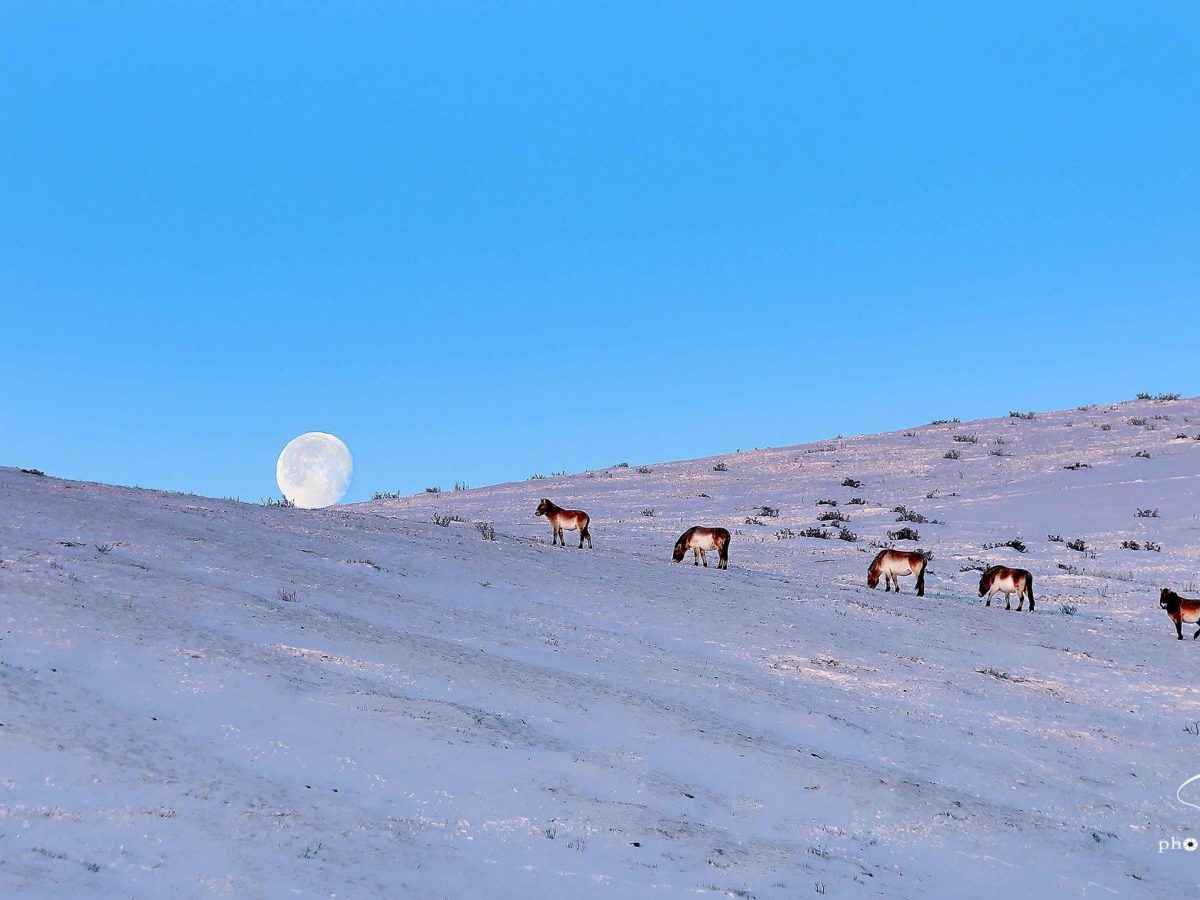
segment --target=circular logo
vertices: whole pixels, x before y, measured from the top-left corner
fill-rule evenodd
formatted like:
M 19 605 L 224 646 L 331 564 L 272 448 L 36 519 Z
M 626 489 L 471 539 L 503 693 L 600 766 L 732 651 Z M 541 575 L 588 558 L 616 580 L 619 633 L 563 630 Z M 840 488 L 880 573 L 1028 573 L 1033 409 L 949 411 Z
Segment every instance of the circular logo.
M 1200 846 L 1200 842 L 1196 838 L 1188 837 L 1183 842 L 1183 848 L 1189 852 L 1194 852 Z

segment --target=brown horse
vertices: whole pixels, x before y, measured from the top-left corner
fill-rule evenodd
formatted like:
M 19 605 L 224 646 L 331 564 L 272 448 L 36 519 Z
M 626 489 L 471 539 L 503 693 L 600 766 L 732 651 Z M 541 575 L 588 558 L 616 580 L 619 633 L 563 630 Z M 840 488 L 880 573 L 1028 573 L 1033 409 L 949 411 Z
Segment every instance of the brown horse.
M 1011 594 L 1016 593 L 1020 602 L 1016 611 L 1022 611 L 1025 598 L 1028 598 L 1030 605 L 1029 611 L 1034 612 L 1035 604 L 1032 585 L 1033 581 L 1031 573 L 1026 570 L 995 565 L 990 567 L 982 573 L 979 584 L 979 597 L 987 596 L 986 606 L 990 606 L 993 596 L 998 593 L 1004 593 L 1006 597 L 1006 610 L 1011 609 Z
M 589 527 L 591 518 L 586 512 L 579 510 L 570 510 L 559 507 L 548 499 L 542 498 L 539 503 L 534 515 L 545 515 L 552 526 L 553 532 L 552 544 L 560 543 L 565 547 L 564 530 L 579 530 L 579 548 L 582 548 L 586 538 L 590 550 L 593 546 Z
M 728 569 L 728 550 L 730 539 L 730 533 L 726 528 L 717 527 L 693 526 L 683 533 L 675 544 L 671 560 L 676 563 L 681 562 L 689 549 L 694 553 L 694 565 L 699 565 L 703 560 L 703 565 L 707 567 L 706 551 L 716 550 L 719 555 L 718 569 Z
M 876 555 L 868 568 L 868 587 L 876 590 L 881 574 L 885 577 L 885 591 L 890 591 L 893 584 L 897 593 L 899 591 L 898 576 L 916 575 L 916 596 L 924 596 L 924 578 L 928 558 L 921 552 L 909 552 L 892 549 L 885 549 Z
M 1167 611 L 1176 628 L 1178 639 L 1183 640 L 1182 623 L 1197 624 L 1200 620 L 1200 600 L 1184 598 L 1169 589 L 1163 588 L 1160 595 L 1160 607 Z M 1193 636 L 1193 640 L 1200 636 L 1200 628 Z

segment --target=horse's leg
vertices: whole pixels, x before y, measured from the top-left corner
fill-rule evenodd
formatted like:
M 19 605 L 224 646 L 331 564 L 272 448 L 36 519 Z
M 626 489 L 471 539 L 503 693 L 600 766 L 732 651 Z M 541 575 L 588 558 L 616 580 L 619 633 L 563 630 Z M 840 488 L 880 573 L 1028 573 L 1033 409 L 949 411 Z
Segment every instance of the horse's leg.
M 987 597 L 987 601 L 985 605 L 986 607 L 990 607 L 993 597 L 994 591 L 989 590 Z
M 1005 590 L 1006 602 L 1006 610 L 1011 610 L 1011 593 L 1006 591 Z
M 1175 620 L 1175 626 L 1177 630 L 1177 636 L 1179 640 L 1183 640 L 1182 635 L 1181 619 L 1179 620 Z
M 1200 636 L 1200 629 L 1198 629 L 1196 633 L 1193 636 L 1193 640 L 1196 640 L 1198 636 L 1199 638 Z
M 699 556 L 700 556 L 698 548 L 694 547 L 692 549 L 694 558 L 693 566 L 699 566 Z
M 579 530 L 579 539 L 578 548 L 582 549 L 584 545 L 585 531 L 585 527 L 581 525 L 578 530 Z
M 704 567 L 707 567 L 707 559 L 706 552 L 704 548 L 700 548 L 700 556 Z
M 1018 592 L 1018 599 L 1019 601 L 1017 609 L 1018 612 L 1023 611 L 1023 606 L 1025 598 L 1023 592 Z

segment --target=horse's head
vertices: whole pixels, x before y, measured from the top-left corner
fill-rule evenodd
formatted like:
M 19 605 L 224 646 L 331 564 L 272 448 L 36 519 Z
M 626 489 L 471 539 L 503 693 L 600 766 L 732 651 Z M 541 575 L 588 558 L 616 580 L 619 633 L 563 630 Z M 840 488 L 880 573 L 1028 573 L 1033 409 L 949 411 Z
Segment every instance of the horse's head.
M 978 596 L 982 598 L 988 591 L 992 579 L 990 569 L 981 574 L 979 586 Z
M 672 555 L 672 560 L 674 563 L 678 563 L 682 561 L 686 553 L 686 543 L 684 537 L 680 537 L 675 544 Z
M 881 559 L 883 554 L 881 552 L 872 562 L 868 570 L 867 577 L 867 584 L 870 589 L 877 589 L 880 574 L 882 567 Z
M 540 500 L 535 512 L 535 516 L 541 516 L 547 514 L 550 501 L 544 498 Z
M 1162 588 L 1160 595 L 1160 608 L 1167 609 L 1173 604 L 1178 604 L 1180 600 L 1179 596 L 1174 592 L 1167 588 Z

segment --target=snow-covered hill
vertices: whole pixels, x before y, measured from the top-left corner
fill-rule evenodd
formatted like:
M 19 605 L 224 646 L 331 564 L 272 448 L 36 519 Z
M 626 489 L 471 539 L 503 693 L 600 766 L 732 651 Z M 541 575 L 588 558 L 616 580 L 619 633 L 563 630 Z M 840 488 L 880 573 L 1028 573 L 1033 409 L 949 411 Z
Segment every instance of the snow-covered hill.
M 459 897 L 718 895 L 745 896 L 1179 896 L 1196 889 L 1200 856 L 1159 844 L 1200 834 L 1200 810 L 1178 802 L 1176 788 L 1200 770 L 1199 642 L 1178 641 L 1156 598 L 1161 585 L 1196 592 L 1200 572 L 1200 399 L 961 423 L 664 465 L 652 464 L 308 512 L 89 484 L 0 469 L 0 893 L 32 896 Z M 863 576 L 876 544 L 906 525 L 934 555 L 925 598 L 867 590 Z M 983 607 L 974 592 L 984 562 L 1019 564 L 1035 574 L 1036 614 Z M 689 524 L 724 525 L 734 532 L 729 572 L 667 563 L 673 539 Z M 596 550 L 550 547 L 550 528 L 532 513 L 539 496 L 592 513 Z M 802 536 L 835 509 L 858 541 Z M 483 541 L 474 522 L 494 523 L 497 540 Z M 899 506 L 932 522 L 897 522 Z M 1027 551 L 986 545 L 1020 538 Z M 433 513 L 466 520 L 434 525 Z M 1200 785 L 1182 795 L 1200 804 Z

